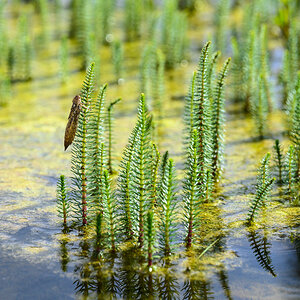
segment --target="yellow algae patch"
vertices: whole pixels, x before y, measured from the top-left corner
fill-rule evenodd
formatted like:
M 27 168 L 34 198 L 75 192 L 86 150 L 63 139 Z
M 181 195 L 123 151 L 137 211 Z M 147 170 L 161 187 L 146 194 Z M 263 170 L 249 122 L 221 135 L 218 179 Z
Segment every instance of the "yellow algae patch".
M 49 250 L 43 247 L 33 246 L 29 246 L 27 247 L 23 247 L 23 251 L 28 253 L 29 254 L 37 254 L 47 250 Z

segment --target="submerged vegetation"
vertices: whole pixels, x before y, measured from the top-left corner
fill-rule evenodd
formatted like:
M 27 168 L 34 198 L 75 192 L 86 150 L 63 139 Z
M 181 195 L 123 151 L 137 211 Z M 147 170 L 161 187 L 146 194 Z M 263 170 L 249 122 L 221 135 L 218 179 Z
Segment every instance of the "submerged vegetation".
M 57 207 L 62 227 L 60 242 L 61 269 L 65 272 L 70 261 L 75 263 L 76 293 L 90 297 L 90 291 L 104 297 L 116 296 L 133 298 L 157 296 L 163 299 L 184 298 L 206 299 L 211 296 L 209 276 L 203 266 L 213 266 L 228 299 L 232 298 L 224 265 L 227 258 L 232 260 L 234 249 L 226 237 L 232 234 L 248 240 L 255 256 L 261 267 L 275 277 L 275 262 L 271 261 L 271 242 L 267 240 L 286 221 L 285 233 L 294 232 L 299 222 L 286 222 L 292 209 L 300 209 L 300 105 L 299 4 L 297 0 L 213 1 L 170 0 L 158 1 L 71 0 L 69 4 L 59 0 L 17 1 L 0 2 L 0 113 L 16 103 L 14 98 L 28 86 L 32 96 L 44 80 L 53 79 L 42 97 L 53 112 L 65 110 L 66 106 L 53 101 L 52 88 L 60 90 L 62 99 L 74 93 L 80 94 L 81 106 L 76 133 L 70 153 L 58 154 L 71 157 L 67 165 L 60 166 L 62 174 L 57 180 Z M 45 108 L 33 100 L 28 104 L 25 98 L 21 105 L 47 112 Z M 48 135 L 57 119 L 50 120 L 41 126 Z M 28 117 L 23 112 L 8 122 L 9 126 Z M 33 144 L 31 150 L 39 149 L 44 160 L 46 150 L 52 148 Z M 80 93 L 78 83 L 81 70 L 86 72 Z M 256 163 L 263 154 L 254 188 Z M 274 220 L 282 211 L 281 222 L 274 231 Z M 25 135 L 20 122 L 16 131 Z M 77 246 L 81 253 L 69 255 Z M 210 31 L 202 30 L 208 23 Z M 177 272 L 185 272 L 182 279 Z M 31 125 L 29 133 L 36 127 Z

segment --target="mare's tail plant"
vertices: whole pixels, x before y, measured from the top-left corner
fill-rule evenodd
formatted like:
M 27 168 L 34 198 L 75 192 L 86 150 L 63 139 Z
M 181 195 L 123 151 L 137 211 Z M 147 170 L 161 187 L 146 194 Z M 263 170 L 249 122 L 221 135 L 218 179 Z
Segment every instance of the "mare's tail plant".
M 286 155 L 284 163 L 285 175 L 285 181 L 288 185 L 288 193 L 290 194 L 291 198 L 293 198 L 295 193 L 295 185 L 297 173 L 297 167 L 296 158 L 295 149 L 294 145 L 290 145 L 289 149 Z
M 211 111 L 212 111 L 211 116 L 212 121 L 211 125 L 212 133 L 212 177 L 215 184 L 219 181 L 221 173 L 222 166 L 223 152 L 224 130 L 224 82 L 227 72 L 229 63 L 231 59 L 229 58 L 225 63 L 220 73 L 219 73 L 213 96 Z
M 59 51 L 59 65 L 60 71 L 59 69 L 60 78 L 62 83 L 66 83 L 68 76 L 69 71 L 68 62 L 69 58 L 68 41 L 66 37 L 64 37 L 61 39 L 61 43 Z
M 112 173 L 113 175 L 112 160 L 112 145 L 113 143 L 112 138 L 113 140 L 112 133 L 113 122 L 112 111 L 114 105 L 121 101 L 121 98 L 120 98 L 116 100 L 112 102 L 111 102 L 107 109 L 107 117 L 108 135 L 108 169 L 111 175 Z
M 250 224 L 253 222 L 261 207 L 265 207 L 267 199 L 269 195 L 271 188 L 272 185 L 275 180 L 275 178 L 270 179 L 269 161 L 270 163 L 270 153 L 267 153 L 263 159 L 261 163 L 261 165 L 258 171 L 257 181 L 256 188 L 256 194 L 255 198 L 251 201 L 249 212 L 248 211 L 247 223 Z
M 104 170 L 103 175 L 103 191 L 102 191 L 104 195 L 104 203 L 106 215 L 105 217 L 107 221 L 108 226 L 107 230 L 110 243 L 111 251 L 114 252 L 116 251 L 116 229 L 118 224 L 117 215 L 117 210 L 116 201 L 111 188 L 111 184 L 109 174 L 107 170 Z
M 157 23 L 156 38 L 159 42 L 159 46 L 162 48 L 166 58 L 166 66 L 169 68 L 173 68 L 184 58 L 186 45 L 186 38 L 187 20 L 185 15 L 177 10 L 177 0 L 165 0 L 163 6 L 163 12 L 161 18 L 158 19 Z
M 105 96 L 107 85 L 102 85 L 96 98 L 92 99 L 90 107 L 89 120 L 87 127 L 89 134 L 87 149 L 89 159 L 87 169 L 87 174 L 89 178 L 88 183 L 89 196 L 91 200 L 91 208 L 96 212 L 97 233 L 103 232 L 104 220 L 103 216 L 104 212 L 104 195 L 102 185 L 103 187 L 103 175 L 104 171 L 107 167 L 107 153 L 105 133 L 105 108 L 104 110 L 105 102 Z
M 228 39 L 228 35 L 230 6 L 231 1 L 229 0 L 220 0 L 218 4 L 217 9 L 215 14 L 216 24 L 216 48 L 221 51 L 221 52 L 226 53 L 226 42 Z
M 280 185 L 283 181 L 283 175 L 282 177 L 283 169 L 283 163 L 284 156 L 283 158 L 282 148 L 278 139 L 276 139 L 273 147 L 274 151 L 274 152 L 276 167 L 278 170 L 278 183 L 280 183 Z
M 125 3 L 125 28 L 126 40 L 128 41 L 132 41 L 140 37 L 141 24 L 142 20 L 143 4 L 145 4 L 140 1 L 130 0 L 126 0 Z
M 119 79 L 122 78 L 123 68 L 123 46 L 120 41 L 121 40 L 117 40 L 112 43 L 112 58 L 114 69 L 114 71 L 116 78 L 117 83 Z
M 144 233 L 145 231 L 145 220 L 147 209 L 151 200 L 151 192 L 148 188 L 151 183 L 151 148 L 150 141 L 151 119 L 146 110 L 145 98 L 144 94 L 141 94 L 138 111 L 138 120 L 129 138 L 129 142 L 124 151 L 121 163 L 121 169 L 119 177 L 119 200 L 121 225 L 127 239 L 134 239 L 138 244 L 138 248 L 143 248 L 145 239 Z
M 197 151 L 199 147 L 198 142 L 197 131 L 194 129 L 188 152 L 187 169 L 184 183 L 183 187 L 184 193 L 184 224 L 186 228 L 186 246 L 189 247 L 192 245 L 193 240 L 196 230 L 199 225 L 199 220 L 198 215 L 202 197 L 201 196 L 199 186 L 199 170 L 198 155 Z
M 65 177 L 64 175 L 61 175 L 58 181 L 57 186 L 57 208 L 59 215 L 59 216 L 63 218 L 63 224 L 65 225 L 67 224 L 67 220 L 70 209 L 70 205 L 69 200 L 67 195 L 67 191 Z
M 91 96 L 93 89 L 94 67 L 94 63 L 92 63 L 88 69 L 83 85 L 81 92 L 81 99 L 83 107 L 80 114 L 76 133 L 72 149 L 71 170 L 73 174 L 72 179 L 72 191 L 71 189 L 72 198 L 75 208 L 74 206 L 75 213 L 79 216 L 81 221 L 83 225 L 87 224 L 88 203 L 87 202 L 87 141 L 88 143 L 87 126 L 88 122 L 87 121 L 88 109 L 90 105 L 91 100 Z
M 298 80 L 297 89 L 295 93 L 295 109 L 291 119 L 291 125 L 290 138 L 293 144 L 295 149 L 296 168 L 296 181 L 300 182 L 300 71 L 298 76 L 299 76 Z
M 164 55 L 161 50 L 157 48 L 155 44 L 149 44 L 143 51 L 140 71 L 141 75 L 141 90 L 145 93 L 148 107 L 152 107 L 156 109 L 160 112 L 161 108 L 163 95 L 164 91 L 164 76 L 165 60 Z
M 175 175 L 175 171 L 174 164 L 172 160 L 168 158 L 168 153 L 167 151 L 163 157 L 160 172 L 160 181 L 158 203 L 158 207 L 160 208 L 159 219 L 160 219 L 159 226 L 159 244 L 161 250 L 165 256 L 169 256 L 173 252 L 174 244 L 174 238 L 176 231 L 176 226 L 178 222 L 178 202 L 175 193 L 176 186 Z

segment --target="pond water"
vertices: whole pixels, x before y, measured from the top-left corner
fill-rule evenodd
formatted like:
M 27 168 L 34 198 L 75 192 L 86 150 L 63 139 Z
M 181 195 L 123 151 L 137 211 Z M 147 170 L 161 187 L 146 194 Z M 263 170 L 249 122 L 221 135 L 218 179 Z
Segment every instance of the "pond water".
M 33 67 L 34 78 L 31 82 L 14 84 L 12 97 L 6 106 L 0 108 L 0 281 L 1 299 L 105 299 L 113 296 L 118 298 L 217 299 L 300 299 L 300 263 L 299 208 L 292 207 L 279 192 L 274 190 L 272 200 L 266 212 L 250 230 L 244 225 L 250 201 L 255 191 L 257 165 L 266 152 L 271 151 L 275 137 L 283 139 L 285 145 L 283 113 L 275 110 L 270 117 L 270 134 L 262 142 L 257 139 L 252 121 L 249 116 L 243 114 L 240 105 L 232 102 L 228 93 L 226 109 L 226 130 L 225 171 L 218 196 L 213 204 L 205 204 L 202 214 L 203 225 L 200 230 L 203 236 L 202 244 L 204 248 L 217 238 L 217 242 L 201 259 L 197 251 L 186 253 L 182 247 L 173 261 L 167 262 L 155 258 L 153 273 L 146 272 L 144 262 L 137 256 L 125 251 L 113 257 L 105 253 L 99 258 L 95 252 L 94 242 L 90 237 L 71 228 L 67 234 L 61 226 L 61 221 L 57 216 L 55 200 L 56 184 L 60 174 L 70 175 L 71 151 L 63 152 L 64 130 L 72 98 L 79 93 L 84 76 L 79 70 L 80 63 L 76 54 L 76 45 L 71 45 L 73 55 L 70 59 L 70 75 L 66 84 L 61 85 L 58 73 L 58 41 L 53 41 L 50 47 L 36 54 Z M 166 91 L 163 104 L 163 116 L 158 125 L 157 133 L 158 145 L 161 152 L 168 150 L 175 162 L 181 179 L 183 166 L 182 160 L 183 100 L 187 92 L 192 73 L 196 66 L 201 47 L 207 39 L 207 35 L 197 30 L 206 25 L 205 17 L 201 20 L 194 18 L 189 32 L 190 50 L 189 62 L 184 62 L 174 71 L 166 72 Z M 101 80 L 96 86 L 108 82 L 107 101 L 122 97 L 122 101 L 115 108 L 115 132 L 114 161 L 116 170 L 129 134 L 136 120 L 137 100 L 139 96 L 139 58 L 136 54 L 143 50 L 143 42 L 125 43 L 125 61 L 124 84 L 115 85 L 109 46 L 101 47 Z M 276 69 L 279 48 L 274 47 L 274 64 Z

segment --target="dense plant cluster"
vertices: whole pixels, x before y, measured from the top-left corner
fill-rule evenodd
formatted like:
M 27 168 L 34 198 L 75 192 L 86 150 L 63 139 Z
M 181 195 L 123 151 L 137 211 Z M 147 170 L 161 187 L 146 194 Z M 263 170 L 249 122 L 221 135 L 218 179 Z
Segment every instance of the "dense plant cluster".
M 113 183 L 111 160 L 112 155 L 111 144 L 112 135 L 111 122 L 111 109 L 119 100 L 113 102 L 107 107 L 108 114 L 104 114 L 106 85 L 101 88 L 97 97 L 93 96 L 94 63 L 89 67 L 81 92 L 81 96 L 83 107 L 79 119 L 78 126 L 72 151 L 72 181 L 70 202 L 77 217 L 84 226 L 89 223 L 96 225 L 96 236 L 99 246 L 108 247 L 115 252 L 117 241 L 129 241 L 141 249 L 147 249 L 148 257 L 148 265 L 152 266 L 153 253 L 160 252 L 167 256 L 173 252 L 175 240 L 179 238 L 178 229 L 180 224 L 184 224 L 187 248 L 195 243 L 196 228 L 201 222 L 198 216 L 203 202 L 213 200 L 212 194 L 215 184 L 220 178 L 223 142 L 224 104 L 223 91 L 225 77 L 230 59 L 226 61 L 218 76 L 212 79 L 212 68 L 215 62 L 215 55 L 210 54 L 210 43 L 206 43 L 202 51 L 198 69 L 193 77 L 192 84 L 189 95 L 186 99 L 186 141 L 190 144 L 187 152 L 186 173 L 184 181 L 183 195 L 179 197 L 178 193 L 173 160 L 168 158 L 168 151 L 162 158 L 160 153 L 152 139 L 153 119 L 148 111 L 144 94 L 140 97 L 136 124 L 130 135 L 127 146 L 124 150 L 117 178 L 117 186 Z M 183 204 L 178 200 L 183 197 Z

